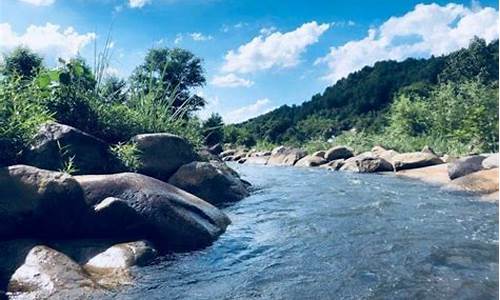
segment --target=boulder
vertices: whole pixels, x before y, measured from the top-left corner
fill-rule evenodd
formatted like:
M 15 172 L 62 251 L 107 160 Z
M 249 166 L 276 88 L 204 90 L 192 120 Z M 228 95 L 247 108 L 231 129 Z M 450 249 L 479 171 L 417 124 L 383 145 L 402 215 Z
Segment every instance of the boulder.
M 0 238 L 41 237 L 49 237 L 54 238 L 76 236 L 80 219 L 90 211 L 85 202 L 83 192 L 77 181 L 69 175 L 64 173 L 39 169 L 34 167 L 22 165 L 0 168 Z
M 453 180 L 453 179 L 461 177 L 471 173 L 476 172 L 482 169 L 482 162 L 487 157 L 480 155 L 474 155 L 472 156 L 464 157 L 456 160 L 448 164 L 448 174 L 449 178 Z
M 245 163 L 248 164 L 265 165 L 267 164 L 270 156 L 254 156 L 246 159 Z
M 218 143 L 208 148 L 208 150 L 211 154 L 216 155 L 218 155 L 223 152 L 223 149 L 221 144 Z
M 427 152 L 413 152 L 411 153 L 404 153 L 396 155 L 392 158 L 392 163 L 396 171 L 406 169 L 417 168 L 429 166 L 443 163 L 440 157 L 434 154 Z
M 236 149 L 230 149 L 226 150 L 220 153 L 219 156 L 221 158 L 225 158 L 225 157 L 234 155 L 238 150 Z
M 14 299 L 85 299 L 90 297 L 99 298 L 105 296 L 106 292 L 90 278 L 89 274 L 78 264 L 64 254 L 48 247 L 44 246 L 34 246 L 25 258 L 24 264 L 19 267 L 11 277 L 8 287 L 9 294 Z
M 130 206 L 128 202 L 122 199 L 114 197 L 108 197 L 103 200 L 94 206 L 94 212 L 85 223 L 85 232 L 87 236 L 98 237 L 127 237 L 132 238 L 135 236 L 140 237 L 142 229 L 146 224 L 134 208 Z
M 342 167 L 339 169 L 342 171 L 346 171 L 362 173 L 367 173 L 388 171 L 392 171 L 393 169 L 392 165 L 389 162 L 382 158 L 374 156 L 371 152 L 367 152 L 354 157 L 349 158 L 344 161 Z
M 201 161 L 222 161 L 219 157 L 218 155 L 215 155 L 211 153 L 206 149 L 199 149 L 201 150 L 197 151 L 198 160 Z
M 302 158 L 295 163 L 295 166 L 300 167 L 315 167 L 326 163 L 327 161 L 324 159 L 318 156 L 309 155 Z
M 345 146 L 336 146 L 332 148 L 331 148 L 325 153 L 324 158 L 328 161 L 330 161 L 338 159 L 347 159 L 353 157 L 353 150 Z
M 372 148 L 371 153 L 375 156 L 383 159 L 389 162 L 392 162 L 394 156 L 398 155 L 399 154 L 397 151 L 390 149 L 392 150 L 388 150 L 380 146 L 376 146 Z
M 53 122 L 49 122 L 41 126 L 28 150 L 23 155 L 23 163 L 44 169 L 53 170 L 64 170 L 71 162 L 74 167 L 73 174 L 102 174 L 111 173 L 124 170 L 124 166 L 121 163 L 111 152 L 108 145 L 103 141 L 93 136 L 79 130 L 73 127 Z
M 276 147 L 271 151 L 271 155 L 275 156 L 276 155 L 284 153 L 287 149 L 285 146 L 281 145 Z
M 499 188 L 499 179 L 498 168 L 493 168 L 495 169 L 483 170 L 466 175 L 453 180 L 444 188 L 456 191 L 464 191 L 479 194 L 489 194 L 493 193 L 498 192 Z
M 101 269 L 112 268 L 120 268 L 125 269 L 134 266 L 142 266 L 151 262 L 157 255 L 157 251 L 150 242 L 143 240 L 139 241 L 123 243 L 114 245 L 102 252 L 89 259 L 84 268 L 88 269 L 103 268 Z
M 489 154 L 482 162 L 482 167 L 485 169 L 499 168 L 499 154 L 497 153 L 492 153 L 494 154 Z
M 248 196 L 249 194 L 247 187 L 232 169 L 221 164 L 210 162 L 193 162 L 183 166 L 169 179 L 169 183 L 194 195 L 212 204 L 217 205 L 226 202 L 232 202 L 240 200 Z
M 312 154 L 312 156 L 316 156 L 321 158 L 325 158 L 326 151 L 320 150 L 322 151 L 317 151 Z
M 181 166 L 197 159 L 197 156 L 191 144 L 185 139 L 176 135 L 165 133 L 156 133 L 154 134 L 142 134 L 134 136 L 131 140 L 133 142 L 137 145 L 137 148 L 140 152 L 140 164 L 139 173 L 147 175 L 165 181 Z
M 320 166 L 321 168 L 325 168 L 331 170 L 338 171 L 343 165 L 345 161 L 344 159 L 337 159 L 339 160 L 334 160 L 321 165 Z
M 276 153 L 271 155 L 267 163 L 268 165 L 289 166 L 293 166 L 297 161 L 306 156 L 306 152 L 302 150 L 294 148 L 287 148 L 283 149 L 278 147 L 273 150 L 273 153 Z
M 75 179 L 79 182 L 85 193 L 85 198 L 88 204 L 95 206 L 108 197 L 115 197 L 123 200 L 137 213 L 136 218 L 141 221 L 137 224 L 135 235 L 150 239 L 164 247 L 176 250 L 193 249 L 208 245 L 224 232 L 230 221 L 224 213 L 215 207 L 199 198 L 174 186 L 156 179 L 139 174 L 131 173 L 120 173 L 111 175 L 93 175 L 75 176 Z M 123 232 L 128 236 L 131 232 Z

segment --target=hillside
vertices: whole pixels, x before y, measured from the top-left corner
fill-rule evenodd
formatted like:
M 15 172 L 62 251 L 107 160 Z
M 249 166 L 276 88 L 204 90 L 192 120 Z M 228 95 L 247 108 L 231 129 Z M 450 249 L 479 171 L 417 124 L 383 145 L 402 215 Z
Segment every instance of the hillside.
M 388 110 L 395 96 L 403 92 L 409 92 L 426 97 L 435 86 L 449 82 L 460 82 L 478 79 L 487 84 L 494 84 L 498 79 L 498 40 L 489 44 L 479 39 L 474 39 L 468 47 L 444 56 L 421 59 L 410 58 L 401 62 L 391 61 L 381 61 L 351 74 L 325 89 L 324 93 L 314 95 L 310 100 L 298 105 L 289 106 L 285 105 L 265 114 L 237 125 L 231 125 L 226 128 L 226 141 L 230 142 L 250 145 L 258 141 L 276 144 L 300 144 L 312 139 L 326 139 L 343 131 L 355 128 L 359 131 L 378 132 L 388 125 Z

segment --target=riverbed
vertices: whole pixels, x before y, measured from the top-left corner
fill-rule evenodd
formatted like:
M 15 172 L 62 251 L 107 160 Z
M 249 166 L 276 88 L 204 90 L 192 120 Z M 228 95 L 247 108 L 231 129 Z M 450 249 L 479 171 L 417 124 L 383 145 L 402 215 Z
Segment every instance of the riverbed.
M 439 187 L 412 180 L 388 175 L 360 174 L 329 171 L 319 168 L 271 167 L 233 164 L 234 168 L 255 187 L 252 195 L 223 209 L 233 221 L 226 231 L 212 246 L 199 251 L 163 256 L 151 265 L 136 269 L 137 279 L 133 286 L 123 289 L 114 296 L 119 299 L 423 299 L 498 299 L 498 203 L 480 201 L 479 197 L 443 191 Z

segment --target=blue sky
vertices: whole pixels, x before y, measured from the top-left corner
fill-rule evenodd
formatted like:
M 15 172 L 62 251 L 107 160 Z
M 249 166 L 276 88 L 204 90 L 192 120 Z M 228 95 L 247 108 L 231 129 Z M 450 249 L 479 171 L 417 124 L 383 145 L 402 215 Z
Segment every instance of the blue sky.
M 93 58 L 94 41 L 101 48 L 110 28 L 113 41 L 113 55 L 109 73 L 125 77 L 141 62 L 148 48 L 159 46 L 186 48 L 203 59 L 208 84 L 197 92 L 209 101 L 207 109 L 200 113 L 202 117 L 213 111 L 221 113 L 227 122 L 239 122 L 284 104 L 299 104 L 351 72 L 382 59 L 402 60 L 407 57 L 423 57 L 444 54 L 466 45 L 468 40 L 475 35 L 491 40 L 498 37 L 498 1 L 385 1 L 379 0 L 321 1 L 171 0 L 0 0 L 0 51 L 5 52 L 20 44 L 25 44 L 44 55 L 48 65 L 54 64 L 56 56 L 69 57 L 79 53 L 91 62 Z

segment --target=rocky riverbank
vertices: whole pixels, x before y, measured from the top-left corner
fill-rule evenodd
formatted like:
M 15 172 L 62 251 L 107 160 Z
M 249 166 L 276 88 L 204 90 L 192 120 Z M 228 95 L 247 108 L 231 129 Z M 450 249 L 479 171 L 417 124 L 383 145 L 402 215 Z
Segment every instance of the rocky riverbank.
M 422 180 L 434 184 L 442 185 L 447 190 L 466 192 L 481 195 L 485 200 L 498 201 L 499 176 L 498 171 L 499 153 L 471 155 L 459 158 L 451 157 L 447 155 L 439 156 L 429 147 L 424 147 L 420 152 L 403 153 L 377 146 L 373 147 L 371 151 L 362 153 L 356 153 L 347 146 L 338 146 L 309 154 L 302 149 L 280 146 L 270 151 L 260 151 L 240 149 L 231 149 L 221 152 L 219 156 L 224 161 L 234 161 L 240 163 L 277 166 L 314 167 L 325 168 L 334 171 L 344 171 L 364 173 L 394 174 L 400 176 Z
M 66 299 L 96 297 L 107 294 L 109 290 L 134 282 L 132 267 L 151 263 L 159 252 L 187 251 L 207 246 L 220 236 L 230 223 L 229 218 L 217 207 L 249 196 L 250 184 L 240 178 L 238 174 L 207 150 L 196 151 L 184 138 L 166 133 L 140 134 L 130 140 L 138 150 L 139 169 L 131 173 L 122 161 L 113 154 L 108 144 L 78 129 L 58 123 L 49 123 L 41 127 L 30 149 L 23 156 L 19 164 L 0 168 L 0 276 L 0 297 L 7 295 L 14 299 Z M 74 176 L 58 170 L 67 168 L 68 163 L 73 164 Z

